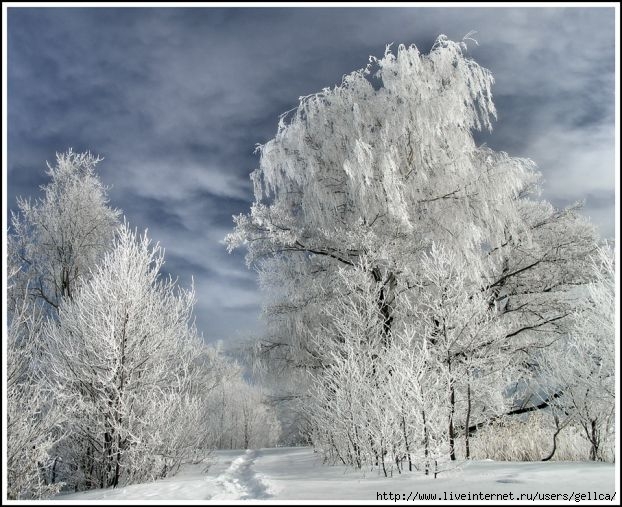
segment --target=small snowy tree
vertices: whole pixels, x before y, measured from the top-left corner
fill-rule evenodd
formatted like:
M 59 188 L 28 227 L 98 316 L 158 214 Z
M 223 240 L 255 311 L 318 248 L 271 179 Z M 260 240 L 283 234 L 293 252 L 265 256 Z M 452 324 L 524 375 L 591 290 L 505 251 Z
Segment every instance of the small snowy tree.
M 201 352 L 201 342 L 191 321 L 191 316 L 195 298 L 193 290 L 183 290 L 171 279 L 161 279 L 160 270 L 164 261 L 162 248 L 152 244 L 146 235 L 139 237 L 125 224 L 120 230 L 112 249 L 92 275 L 73 295 L 60 303 L 57 321 L 50 321 L 46 332 L 47 378 L 70 422 L 68 427 L 73 436 L 65 442 L 66 449 L 65 466 L 73 473 L 66 480 L 81 488 L 117 486 L 120 482 L 162 475 L 163 442 L 176 441 L 170 434 L 158 436 L 162 419 L 158 414 L 180 414 L 179 404 L 186 404 L 185 393 L 190 389 L 192 364 Z M 166 420 L 166 431 L 189 430 L 183 425 L 172 425 Z
M 441 470 L 449 454 L 447 423 L 450 411 L 447 396 L 449 381 L 448 369 L 440 364 L 441 353 L 430 354 L 431 342 L 412 325 L 394 326 L 391 343 L 383 345 L 383 316 L 377 303 L 382 285 L 368 277 L 368 261 L 363 257 L 356 270 L 339 270 L 342 291 L 334 307 L 326 308 L 326 325 L 322 333 L 313 339 L 323 346 L 317 346 L 319 363 L 324 366 L 311 371 L 312 385 L 305 417 L 312 423 L 311 440 L 328 461 L 339 462 L 359 468 L 370 466 L 380 468 L 386 476 L 405 467 L 435 474 Z
M 469 455 L 469 428 L 471 420 L 480 420 L 505 412 L 512 403 L 512 399 L 504 396 L 504 389 L 514 365 L 511 355 L 507 353 L 511 346 L 506 330 L 499 318 L 495 306 L 491 307 L 488 294 L 483 291 L 474 292 L 473 287 L 481 286 L 481 274 L 456 254 L 433 242 L 429 252 L 423 254 L 419 268 L 421 277 L 414 283 L 409 300 L 404 305 L 417 335 L 423 341 L 430 357 L 429 365 L 434 365 L 430 374 L 447 379 L 445 404 L 447 408 L 447 443 L 451 459 L 455 461 L 458 436 L 465 435 L 465 456 Z
M 552 386 L 551 390 L 558 390 L 561 394 L 555 401 L 555 409 L 562 414 L 565 424 L 572 422 L 580 427 L 583 435 L 590 444 L 589 459 L 594 460 L 602 460 L 607 453 L 603 450 L 603 444 L 610 441 L 613 434 L 615 411 L 615 282 L 613 249 L 606 245 L 598 247 L 592 259 L 591 270 L 594 281 L 588 285 L 580 306 L 574 314 L 575 324 L 568 339 L 560 342 L 544 356 L 544 371 Z
M 111 244 L 115 229 L 118 227 L 120 211 L 108 206 L 107 190 L 95 173 L 96 166 L 102 159 L 89 153 L 74 153 L 71 149 L 64 153 L 57 153 L 55 166 L 49 164 L 47 173 L 51 181 L 42 188 L 44 196 L 34 201 L 18 198 L 19 213 L 12 216 L 12 229 L 17 253 L 24 267 L 24 273 L 30 281 L 28 285 L 31 293 L 56 309 L 63 297 L 72 297 L 80 282 L 97 263 Z
M 383 381 L 387 373 L 384 368 L 384 357 L 379 355 L 382 320 L 376 302 L 378 285 L 363 272 L 367 264 L 362 264 L 362 270 L 345 273 L 340 270 L 340 278 L 344 284 L 335 306 L 324 308 L 326 326 L 311 341 L 317 351 L 315 361 L 318 366 L 311 371 L 312 386 L 310 400 L 306 407 L 306 417 L 311 423 L 311 436 L 313 444 L 327 459 L 360 468 L 364 465 L 370 464 L 383 467 L 386 473 L 385 458 L 388 452 L 388 435 L 392 430 L 391 414 L 386 417 L 372 409 L 373 405 L 383 405 Z

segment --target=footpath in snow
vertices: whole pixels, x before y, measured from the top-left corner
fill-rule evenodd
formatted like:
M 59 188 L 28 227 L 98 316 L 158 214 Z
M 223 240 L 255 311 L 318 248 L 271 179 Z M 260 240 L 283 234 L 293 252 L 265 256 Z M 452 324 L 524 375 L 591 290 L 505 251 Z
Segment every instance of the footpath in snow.
M 258 451 L 250 450 L 243 451 L 235 450 L 233 451 L 218 451 L 215 456 L 215 462 L 206 468 L 206 464 L 186 465 L 177 475 L 162 480 L 112 489 L 113 488 L 58 495 L 56 499 L 65 501 L 118 500 L 241 500 L 270 498 L 269 484 L 264 479 L 252 469 Z
M 452 470 L 443 473 L 436 479 L 416 473 L 407 473 L 386 478 L 376 470 L 354 470 L 339 466 L 322 465 L 318 455 L 308 448 L 277 448 L 256 450 L 216 451 L 212 465 L 206 470 L 204 465 L 187 465 L 175 476 L 158 481 L 119 488 L 59 495 L 55 498 L 62 501 L 117 500 L 212 500 L 216 502 L 242 500 L 357 500 L 362 501 L 393 500 L 398 493 L 401 499 L 450 500 L 469 500 L 467 496 L 455 497 L 459 495 L 494 493 L 499 494 L 513 494 L 507 500 L 520 500 L 519 494 L 566 495 L 557 497 L 558 501 L 590 500 L 607 501 L 604 496 L 594 498 L 594 494 L 614 496 L 612 504 L 619 504 L 619 490 L 616 494 L 615 469 L 614 464 L 587 462 L 521 462 L 469 461 Z M 522 497 L 523 501 L 547 501 L 556 498 L 541 497 Z
M 253 469 L 253 465 L 256 458 L 257 451 L 247 450 L 244 454 L 235 459 L 226 471 L 218 477 L 215 482 L 220 491 L 210 498 L 215 500 L 240 499 L 262 499 L 269 498 L 270 496 L 268 483 L 264 481 L 263 477 L 257 474 Z

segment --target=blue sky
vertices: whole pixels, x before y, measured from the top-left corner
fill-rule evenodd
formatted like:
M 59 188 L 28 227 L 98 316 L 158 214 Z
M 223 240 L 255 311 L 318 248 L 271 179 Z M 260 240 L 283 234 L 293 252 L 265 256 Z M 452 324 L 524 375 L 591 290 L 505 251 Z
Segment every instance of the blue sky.
M 232 228 L 232 215 L 247 211 L 253 199 L 249 173 L 259 164 L 253 148 L 274 136 L 279 114 L 295 106 L 298 98 L 338 83 L 342 75 L 366 65 L 369 55 L 382 56 L 386 43 L 413 43 L 426 53 L 441 32 L 456 41 L 474 29 L 480 46 L 470 45 L 469 54 L 495 76 L 493 93 L 499 116 L 492 134 L 478 135 L 478 140 L 512 155 L 532 158 L 545 176 L 543 197 L 560 206 L 585 199 L 585 211 L 606 238 L 614 236 L 614 118 L 615 34 L 614 8 L 308 8 L 32 8 L 8 7 L 8 207 L 15 210 L 16 196 L 37 196 L 39 185 L 45 184 L 45 160 L 53 161 L 58 150 L 89 150 L 104 157 L 98 174 L 110 190 L 111 205 L 122 209 L 130 223 L 149 232 L 166 250 L 166 270 L 188 285 L 193 275 L 198 296 L 197 323 L 207 341 L 234 344 L 261 333 L 260 313 L 261 297 L 254 273 L 246 269 L 243 251 L 228 255 L 221 241 Z

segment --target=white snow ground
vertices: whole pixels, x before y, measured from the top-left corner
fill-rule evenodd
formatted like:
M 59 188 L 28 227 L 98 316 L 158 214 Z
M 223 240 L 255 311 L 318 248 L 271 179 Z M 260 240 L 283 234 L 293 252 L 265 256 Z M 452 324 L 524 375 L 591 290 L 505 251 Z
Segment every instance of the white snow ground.
M 416 494 L 437 494 L 437 500 L 450 500 L 453 494 L 455 500 L 466 501 L 469 497 L 455 498 L 456 493 L 512 493 L 517 501 L 521 493 L 560 494 L 575 495 L 565 501 L 590 500 L 576 495 L 590 493 L 592 500 L 606 500 L 606 497 L 594 498 L 594 494 L 613 495 L 615 491 L 615 466 L 611 464 L 586 462 L 518 462 L 472 461 L 461 464 L 459 468 L 443 473 L 436 479 L 415 473 L 408 473 L 387 478 L 377 471 L 354 471 L 341 466 L 322 465 L 317 455 L 309 448 L 276 448 L 256 450 L 220 451 L 215 453 L 215 461 L 206 473 L 204 465 L 185 466 L 176 476 L 159 481 L 117 488 L 59 495 L 55 498 L 62 501 L 119 500 L 211 500 L 215 501 L 258 500 L 345 500 L 376 501 L 383 492 L 389 502 L 389 493 L 399 493 L 401 499 L 417 500 Z M 612 502 L 619 505 L 620 497 L 618 492 Z M 557 501 L 561 503 L 564 499 L 558 496 Z

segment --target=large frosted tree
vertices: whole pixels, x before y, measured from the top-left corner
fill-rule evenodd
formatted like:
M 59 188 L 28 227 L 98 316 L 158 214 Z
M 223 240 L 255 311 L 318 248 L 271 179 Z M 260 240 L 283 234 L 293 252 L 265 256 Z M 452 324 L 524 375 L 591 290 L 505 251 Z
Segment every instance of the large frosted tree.
M 467 310 L 471 301 L 483 299 L 486 311 L 456 313 L 469 321 L 450 325 L 480 330 L 494 322 L 495 333 L 471 335 L 491 357 L 503 353 L 522 376 L 512 386 L 497 384 L 498 391 L 518 394 L 528 386 L 533 366 L 533 351 L 551 344 L 568 330 L 574 303 L 568 289 L 587 280 L 584 267 L 595 240 L 594 228 L 577 214 L 577 207 L 559 210 L 538 198 L 540 176 L 533 162 L 475 144 L 473 131 L 490 128 L 496 113 L 491 96 L 492 74 L 465 56 L 466 46 L 440 36 L 428 54 L 421 54 L 416 47 L 399 45 L 395 54 L 388 49 L 382 59 L 371 58 L 368 67 L 346 75 L 340 85 L 303 98 L 295 109 L 281 116 L 276 136 L 260 147 L 260 166 L 252 174 L 256 197 L 249 213 L 235 217 L 235 230 L 227 238 L 229 249 L 246 246 L 248 264 L 258 269 L 262 286 L 267 289 L 266 311 L 272 330 L 258 346 L 259 357 L 272 363 L 271 371 L 290 372 L 295 368 L 316 378 L 332 367 L 319 336 L 339 341 L 338 323 L 324 312 L 344 296 L 344 284 L 338 270 L 362 270 L 377 287 L 373 292 L 380 326 L 373 344 L 381 346 L 373 360 L 378 362 L 390 349 L 396 330 L 412 325 L 422 313 L 420 291 L 435 291 L 438 314 L 430 310 L 417 336 L 441 347 L 443 330 L 442 299 L 443 286 L 450 287 L 451 279 L 422 286 L 426 257 L 434 244 L 466 272 L 461 280 L 467 299 L 455 298 Z M 449 381 L 454 393 L 446 402 L 453 421 L 476 429 L 489 415 L 473 410 L 479 394 L 470 392 L 470 383 Z M 449 347 L 445 339 L 445 351 L 450 363 L 466 372 L 473 360 L 467 347 Z M 459 406 L 469 413 L 458 417 Z M 477 356 L 482 365 L 487 358 Z

